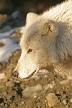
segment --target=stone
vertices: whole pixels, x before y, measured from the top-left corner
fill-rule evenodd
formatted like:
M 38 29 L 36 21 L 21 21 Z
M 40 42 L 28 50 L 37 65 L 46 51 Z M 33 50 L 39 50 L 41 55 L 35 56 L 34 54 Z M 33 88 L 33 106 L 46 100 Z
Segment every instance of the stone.
M 53 93 L 49 93 L 46 97 L 47 102 L 50 107 L 51 107 L 55 106 L 58 102 L 59 103 L 58 97 Z
M 22 95 L 26 97 L 34 97 L 34 98 L 40 93 L 42 89 L 42 85 L 40 84 L 35 85 L 37 86 L 28 86 L 22 91 Z
M 72 98 L 70 98 L 70 102 L 72 103 Z
M 14 87 L 14 83 L 12 81 L 8 81 L 7 83 L 6 81 L 6 86 L 9 87 Z
M 19 11 L 16 11 L 12 13 L 12 17 L 15 19 L 19 17 L 17 16 L 21 16 Z
M 40 80 L 40 76 L 36 74 L 34 74 L 31 78 L 37 81 L 38 80 Z
M 7 91 L 3 92 L 3 96 L 7 97 L 7 92 L 5 92 Z
M 46 84 L 44 87 L 45 91 L 46 90 L 50 89 L 48 88 L 53 89 L 55 84 Z
M 43 75 L 51 73 L 49 71 L 45 69 L 41 69 L 40 71 L 39 69 L 39 73 Z
M 42 89 L 42 85 L 41 84 L 37 84 L 35 90 L 37 91 L 41 91 Z
M 0 73 L 0 79 L 2 79 L 6 78 L 5 73 Z
M 62 103 L 66 105 L 67 104 L 67 100 L 63 99 Z

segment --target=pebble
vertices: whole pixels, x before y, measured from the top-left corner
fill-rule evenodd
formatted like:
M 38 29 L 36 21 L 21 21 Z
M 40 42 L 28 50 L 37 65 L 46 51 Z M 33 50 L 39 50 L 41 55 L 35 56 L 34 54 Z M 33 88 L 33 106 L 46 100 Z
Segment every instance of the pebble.
M 64 80 L 60 81 L 60 84 L 64 85 L 69 83 L 69 80 Z
M 24 104 L 24 101 L 20 102 L 23 104 Z
M 9 82 L 6 82 L 6 86 L 9 87 L 13 87 L 14 85 L 15 84 L 11 81 L 7 81 Z
M 40 71 L 39 69 L 39 73 L 43 75 L 50 73 L 49 71 L 45 69 L 41 69 Z
M 22 95 L 26 97 L 34 97 L 35 98 L 42 89 L 42 85 L 40 84 L 35 85 L 37 86 L 29 86 L 31 87 L 27 86 L 22 92 Z
M 20 83 L 20 81 L 15 81 L 16 83 Z
M 16 11 L 12 13 L 12 17 L 15 19 L 19 17 L 20 13 L 19 11 Z
M 67 99 L 66 101 L 65 99 L 61 102 L 66 105 L 67 103 Z
M 3 96 L 7 97 L 5 96 L 7 96 L 7 92 L 3 92 Z
M 36 87 L 36 91 L 41 91 L 42 89 L 42 85 L 41 84 L 37 84 Z
M 5 73 L 0 73 L 0 79 L 2 79 L 6 78 Z
M 41 106 L 39 105 L 35 108 L 41 108 Z
M 53 89 L 55 84 L 46 84 L 43 88 L 46 90 L 50 89 L 48 88 Z
M 72 98 L 70 98 L 70 102 L 72 103 Z
M 49 93 L 46 97 L 47 102 L 50 107 L 52 107 L 56 105 L 59 101 L 57 96 L 53 93 Z
M 31 78 L 37 81 L 38 80 L 40 80 L 40 76 L 36 74 L 31 77 Z

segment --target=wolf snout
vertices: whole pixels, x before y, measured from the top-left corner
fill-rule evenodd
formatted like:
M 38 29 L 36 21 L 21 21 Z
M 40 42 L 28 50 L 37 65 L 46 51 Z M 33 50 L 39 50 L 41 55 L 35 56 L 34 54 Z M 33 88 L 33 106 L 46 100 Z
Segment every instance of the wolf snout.
M 18 74 L 19 75 L 17 71 L 13 71 L 12 74 L 13 76 L 18 78 Z

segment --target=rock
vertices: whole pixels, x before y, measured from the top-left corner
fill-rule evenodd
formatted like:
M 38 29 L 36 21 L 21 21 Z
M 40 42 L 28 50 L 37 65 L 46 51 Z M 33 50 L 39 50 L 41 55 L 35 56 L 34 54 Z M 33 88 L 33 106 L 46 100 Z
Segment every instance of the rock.
M 39 105 L 35 108 L 41 108 L 41 106 Z
M 14 81 L 18 84 L 20 84 L 20 81 L 16 81 L 18 80 Z
M 22 91 L 22 95 L 26 97 L 36 97 L 42 89 L 42 85 L 40 84 L 35 85 L 37 86 L 28 86 Z
M 52 107 L 56 105 L 59 101 L 57 96 L 53 93 L 49 93 L 46 97 L 47 102 L 50 107 Z
M 41 91 L 42 89 L 42 85 L 41 84 L 37 84 L 35 89 L 37 90 L 35 91 Z
M 55 84 L 46 84 L 44 87 L 45 91 L 46 90 L 50 89 L 48 88 L 53 89 Z
M 72 103 L 72 98 L 70 98 L 70 102 Z
M 40 76 L 36 74 L 35 74 L 30 78 L 37 80 L 35 81 L 40 80 Z
M 66 101 L 65 99 L 61 102 L 66 105 L 67 103 L 67 99 Z
M 11 81 L 7 81 L 9 82 L 6 82 L 6 86 L 9 87 L 13 87 L 14 85 L 15 84 Z
M 24 101 L 22 101 L 21 104 L 24 104 Z
M 5 73 L 0 73 L 0 79 L 5 79 L 6 78 Z
M 60 81 L 60 84 L 64 85 L 69 83 L 69 80 L 68 79 Z
M 3 96 L 7 97 L 7 92 L 5 92 L 7 91 L 3 92 Z
M 41 69 L 40 71 L 39 69 L 39 73 L 43 75 L 51 73 L 49 71 L 45 69 Z
M 32 93 L 32 91 L 29 86 L 27 87 L 22 91 L 22 95 L 26 97 L 31 97 Z
M 12 17 L 15 19 L 21 16 L 19 11 L 16 11 L 12 13 Z

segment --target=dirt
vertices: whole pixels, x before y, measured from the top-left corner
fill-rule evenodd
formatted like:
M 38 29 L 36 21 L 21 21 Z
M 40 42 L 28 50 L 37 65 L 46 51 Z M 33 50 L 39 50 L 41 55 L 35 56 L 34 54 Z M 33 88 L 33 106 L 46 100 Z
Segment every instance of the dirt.
M 39 77 L 35 78 L 31 78 L 31 77 L 27 79 L 14 78 L 12 75 L 12 73 L 15 67 L 16 66 L 21 53 L 21 52 L 22 51 L 19 50 L 15 51 L 9 59 L 8 62 L 6 62 L 0 63 L 0 73 L 5 73 L 6 77 L 5 79 L 1 79 L 0 82 L 0 108 L 72 108 L 72 84 L 71 80 L 70 82 L 65 79 L 68 79 L 64 76 L 61 76 L 54 72 L 50 72 L 46 74 L 42 73 L 44 74 L 39 74 Z M 47 96 L 52 93 L 58 98 L 55 99 L 58 99 L 58 103 L 53 103 L 54 97 L 53 100 L 51 99 L 52 104 L 53 102 L 52 107 L 50 104 L 47 99 Z M 17 39 L 17 36 L 18 36 L 18 41 L 21 37 L 19 33 L 18 35 L 17 35 L 16 35 L 15 39 Z

